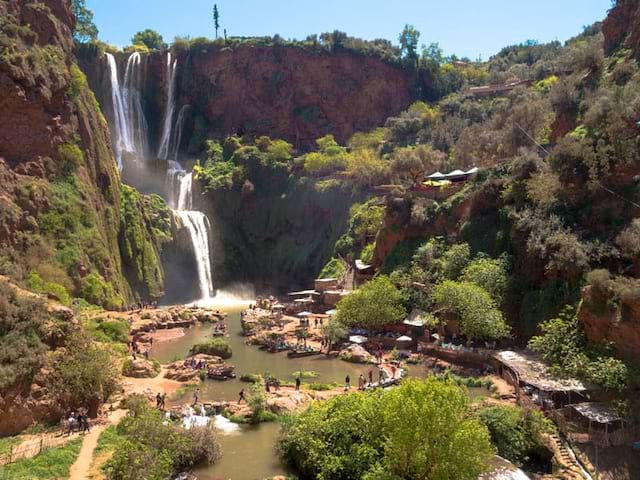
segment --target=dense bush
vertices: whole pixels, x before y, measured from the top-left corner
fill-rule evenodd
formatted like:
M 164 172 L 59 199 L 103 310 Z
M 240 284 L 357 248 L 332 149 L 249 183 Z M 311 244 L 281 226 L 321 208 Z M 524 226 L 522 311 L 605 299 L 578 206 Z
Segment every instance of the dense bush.
M 540 325 L 541 335 L 533 337 L 529 343 L 529 347 L 540 354 L 544 360 L 551 364 L 553 373 L 560 377 L 567 376 L 573 376 L 584 379 L 608 389 L 621 391 L 626 387 L 629 379 L 629 372 L 624 363 L 608 354 L 605 349 L 588 344 L 582 325 L 578 320 L 574 310 L 567 307 L 558 317 L 545 321 Z
M 346 271 L 346 267 L 345 263 L 341 259 L 335 258 L 331 258 L 323 268 L 319 275 L 319 278 L 332 278 L 341 279 Z
M 147 480 L 163 480 L 173 475 L 202 463 L 212 464 L 220 458 L 220 448 L 214 426 L 194 427 L 189 430 L 165 421 L 161 412 L 150 408 L 144 401 L 137 404 L 135 409 L 117 426 L 117 432 L 120 438 L 112 458 L 105 464 L 105 471 L 111 480 L 128 480 L 134 478 L 143 478 Z
M 216 356 L 226 359 L 230 358 L 232 355 L 232 350 L 226 339 L 221 338 L 215 338 L 206 342 L 197 343 L 192 346 L 190 351 L 192 355 L 199 354 L 204 354 Z
M 95 413 L 99 405 L 106 401 L 117 389 L 119 385 L 119 368 L 112 352 L 105 346 L 94 344 L 88 334 L 81 330 L 77 330 L 67 339 L 65 350 L 56 351 L 52 363 L 52 370 L 47 379 L 50 389 L 54 393 L 59 404 L 64 408 L 76 409 L 84 407 Z
M 397 389 L 384 392 L 345 395 L 314 404 L 302 413 L 288 420 L 279 447 L 286 461 L 295 467 L 305 477 L 323 480 L 396 478 L 411 479 L 424 478 L 424 472 L 430 472 L 433 478 L 475 479 L 487 468 L 493 453 L 486 428 L 470 414 L 468 395 L 457 386 L 431 378 L 425 381 L 409 380 Z
M 533 451 L 544 448 L 541 434 L 553 432 L 554 427 L 550 420 L 546 419 L 541 412 L 534 410 L 527 411 L 515 406 L 497 405 L 482 408 L 477 411 L 478 418 L 487 426 L 490 433 L 492 442 L 498 449 L 498 454 L 517 465 L 521 465 L 528 460 L 528 455 Z
M 4 281 L 0 281 L 0 392 L 17 383 L 24 382 L 29 383 L 33 377 L 43 365 L 49 348 L 46 343 L 48 330 L 46 326 L 50 319 L 45 302 L 36 299 L 19 297 L 14 289 Z
M 378 276 L 341 300 L 337 305 L 337 320 L 346 326 L 354 326 L 374 330 L 378 330 L 387 325 L 401 322 L 406 317 L 406 311 L 403 306 L 400 292 L 386 276 Z

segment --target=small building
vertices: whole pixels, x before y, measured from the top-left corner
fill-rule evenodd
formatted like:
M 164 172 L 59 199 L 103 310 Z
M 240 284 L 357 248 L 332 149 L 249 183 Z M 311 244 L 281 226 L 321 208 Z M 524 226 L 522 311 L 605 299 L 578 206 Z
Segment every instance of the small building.
M 320 293 L 324 292 L 328 290 L 337 289 L 339 281 L 335 278 L 325 278 L 323 279 L 315 279 L 315 290 Z

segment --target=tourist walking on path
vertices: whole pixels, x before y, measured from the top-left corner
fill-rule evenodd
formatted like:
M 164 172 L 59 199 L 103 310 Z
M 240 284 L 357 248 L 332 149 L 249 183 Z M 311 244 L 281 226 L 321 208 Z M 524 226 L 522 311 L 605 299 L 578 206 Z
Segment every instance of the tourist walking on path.
M 300 385 L 301 383 L 300 376 L 299 374 L 296 378 L 295 386 L 295 390 L 298 391 L 300 390 Z
M 240 389 L 242 390 L 239 393 L 239 397 L 238 404 L 239 404 L 243 401 L 247 402 L 246 401 L 245 395 L 244 390 L 245 389 Z
M 369 383 L 369 385 L 372 385 L 373 383 L 373 371 L 370 369 L 368 373 Z
M 68 434 L 69 436 L 73 434 L 74 432 L 76 420 L 74 411 L 73 413 L 72 411 L 68 419 Z
M 193 394 L 194 402 L 192 403 L 197 404 L 199 399 L 200 389 L 198 388 L 197 387 Z
M 365 388 L 365 379 L 362 373 L 359 375 L 358 384 L 358 389 L 360 390 L 364 390 Z
M 166 399 L 166 393 L 163 393 L 161 399 L 160 407 L 162 411 L 163 410 L 165 409 Z
M 350 388 L 350 377 L 348 374 L 345 379 L 345 391 L 349 390 Z
M 158 392 L 156 396 L 156 408 L 159 409 L 161 408 L 162 398 L 161 394 Z
M 82 425 L 83 433 L 90 433 L 90 424 L 88 415 L 87 413 L 83 415 L 82 420 Z

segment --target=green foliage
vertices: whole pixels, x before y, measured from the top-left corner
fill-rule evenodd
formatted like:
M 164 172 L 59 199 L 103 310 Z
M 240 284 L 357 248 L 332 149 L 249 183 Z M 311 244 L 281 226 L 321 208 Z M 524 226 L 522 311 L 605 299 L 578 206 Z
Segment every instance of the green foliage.
M 348 336 L 348 331 L 344 325 L 340 321 L 335 318 L 331 318 L 326 324 L 322 326 L 322 332 L 323 336 L 327 339 L 333 344 L 335 344 L 347 338 Z
M 433 294 L 434 301 L 445 311 L 457 315 L 461 332 L 469 338 L 474 340 L 483 339 L 495 339 L 504 337 L 509 334 L 509 329 L 504 320 L 502 313 L 487 291 L 477 285 L 470 283 L 447 280 L 435 286 Z
M 79 329 L 67 338 L 66 348 L 61 351 L 56 351 L 52 364 L 52 370 L 47 378 L 49 389 L 55 394 L 57 402 L 64 408 L 74 409 L 84 407 L 94 411 L 114 393 L 116 392 L 119 386 L 119 369 L 114 356 L 106 346 L 94 344 L 88 334 Z
M 68 306 L 71 304 L 71 298 L 65 287 L 54 282 L 44 282 L 44 281 L 37 272 L 31 272 L 26 280 L 27 287 L 34 292 L 45 294 L 56 299 L 61 303 Z
M 343 261 L 335 257 L 331 258 L 323 268 L 319 274 L 319 278 L 334 278 L 338 279 L 342 278 L 345 272 L 347 267 Z
M 502 301 L 508 285 L 507 260 L 503 257 L 496 259 L 492 259 L 484 257 L 478 257 L 469 263 L 464 269 L 460 278 L 462 282 L 472 283 L 481 287 L 489 293 L 499 306 Z
M 452 280 L 458 279 L 469 263 L 471 256 L 469 244 L 463 243 L 460 244 L 454 244 L 444 251 L 440 260 L 442 273 L 445 278 Z
M 64 176 L 68 176 L 75 172 L 84 162 L 84 156 L 82 151 L 76 143 L 64 143 L 58 147 L 58 153 L 61 163 L 61 172 Z
M 34 376 L 44 364 L 45 356 L 49 349 L 45 342 L 47 335 L 46 325 L 50 320 L 46 305 L 42 301 L 25 297 L 18 297 L 16 291 L 4 281 L 0 281 L 0 393 L 13 385 L 20 383 L 29 384 Z
M 117 433 L 121 438 L 117 445 L 113 456 L 104 467 L 108 477 L 113 480 L 127 480 L 133 478 L 143 478 L 147 480 L 164 480 L 172 475 L 202 463 L 213 463 L 220 458 L 220 446 L 213 426 L 195 427 L 189 430 L 165 422 L 162 413 L 149 407 L 146 402 L 142 402 L 117 426 Z
M 248 401 L 248 405 L 251 409 L 250 423 L 255 424 L 260 423 L 265 415 L 266 412 L 267 402 L 266 396 L 263 388 L 261 384 L 254 384 L 251 386 L 251 390 Z
M 190 351 L 192 355 L 199 354 L 206 354 L 220 357 L 224 359 L 232 358 L 232 350 L 227 340 L 220 338 L 215 338 L 205 342 L 197 343 L 192 346 Z
M 286 461 L 295 467 L 305 477 L 323 480 L 398 478 L 415 479 L 424 478 L 424 472 L 432 472 L 434 478 L 474 479 L 487 468 L 493 453 L 486 428 L 471 416 L 466 393 L 455 385 L 431 378 L 425 381 L 409 380 L 393 391 L 343 395 L 327 401 L 315 403 L 304 412 L 287 420 L 279 447 Z
M 128 343 L 129 339 L 129 332 L 130 328 L 128 322 L 124 320 L 112 319 L 99 319 L 94 323 L 90 324 L 89 329 L 96 340 L 108 343 Z
M 143 196 L 135 189 L 126 185 L 122 185 L 121 192 L 121 198 L 119 242 L 120 250 L 127 275 L 137 291 L 149 298 L 160 298 L 164 293 L 164 273 L 160 253 L 163 243 L 171 239 L 170 211 L 162 198 L 156 195 Z
M 607 389 L 621 391 L 626 387 L 629 380 L 630 372 L 624 362 L 609 355 L 605 349 L 588 344 L 582 325 L 578 320 L 574 310 L 567 307 L 558 317 L 543 322 L 540 326 L 541 335 L 533 337 L 529 342 L 529 348 L 541 354 L 542 358 L 552 366 L 551 372 L 560 377 L 572 376 L 584 379 Z
M 98 36 L 98 30 L 93 21 L 93 12 L 86 7 L 86 0 L 71 0 L 71 6 L 72 12 L 75 18 L 75 28 L 73 34 L 74 38 L 77 42 L 84 43 L 91 41 L 96 41 Z
M 374 199 L 363 203 L 353 205 L 350 210 L 349 215 L 350 217 L 348 230 L 337 242 L 335 247 L 336 253 L 346 257 L 357 258 L 361 251 L 372 238 L 374 238 L 382 224 L 382 220 L 384 216 L 384 208 L 376 204 Z
M 375 249 L 375 243 L 370 243 L 365 246 L 362 251 L 360 255 L 360 259 L 366 264 L 371 264 L 373 260 Z
M 104 305 L 106 308 L 117 309 L 123 304 L 122 298 L 116 294 L 112 284 L 108 282 L 100 275 L 94 272 L 88 275 L 82 279 L 80 292 L 81 296 L 91 304 L 100 305 Z
M 138 32 L 133 36 L 131 41 L 134 46 L 139 45 L 144 45 L 147 49 L 152 50 L 156 50 L 161 49 L 166 47 L 162 36 L 158 32 L 151 29 L 146 29 L 146 30 Z
M 555 430 L 553 424 L 541 412 L 534 410 L 526 411 L 519 407 L 502 405 L 484 407 L 477 412 L 478 418 L 486 425 L 491 435 L 492 442 L 498 450 L 498 454 L 517 465 L 521 465 L 528 460 L 528 455 L 534 450 L 544 448 L 542 433 L 551 433 Z
M 262 376 L 258 374 L 254 374 L 248 373 L 250 374 L 242 374 L 240 377 L 240 381 L 250 383 L 261 383 L 262 381 Z
M 328 175 L 340 171 L 345 170 L 349 162 L 349 154 L 346 149 L 338 144 L 332 135 L 328 135 L 317 140 L 318 151 L 309 153 L 304 156 L 304 169 L 310 175 L 319 177 Z
M 401 294 L 387 276 L 378 276 L 341 300 L 337 305 L 338 312 L 336 316 L 337 320 L 346 326 L 355 326 L 374 330 L 378 330 L 387 325 L 401 322 L 406 317 L 406 311 L 402 304 Z
M 85 91 L 88 87 L 88 85 L 86 77 L 82 71 L 76 63 L 72 63 L 70 68 L 70 72 L 71 76 L 68 90 L 68 94 L 74 102 L 78 102 L 83 91 Z
M 5 480 L 48 480 L 54 478 L 68 478 L 69 472 L 71 467 L 78 457 L 82 446 L 82 438 L 76 438 L 59 447 L 55 447 L 45 450 L 41 454 L 29 459 L 23 459 L 11 464 L 0 467 L 0 479 Z

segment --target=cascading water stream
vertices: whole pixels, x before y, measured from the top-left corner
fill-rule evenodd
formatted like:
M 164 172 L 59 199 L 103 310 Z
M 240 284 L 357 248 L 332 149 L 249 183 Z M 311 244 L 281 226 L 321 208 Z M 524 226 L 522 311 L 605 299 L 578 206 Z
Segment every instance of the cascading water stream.
M 161 139 L 157 156 L 161 159 L 168 159 L 169 153 L 173 122 L 173 118 L 175 109 L 174 96 L 177 66 L 177 60 L 173 60 L 171 52 L 167 52 L 167 65 L 166 76 L 168 83 L 167 94 Z
M 147 134 L 148 128 L 142 105 L 141 92 L 143 81 L 142 63 L 140 54 L 135 52 L 127 60 L 123 81 L 120 83 L 117 63 L 115 57 L 111 53 L 106 54 L 110 80 L 115 136 L 114 146 L 119 169 L 122 170 L 123 164 L 123 152 L 132 153 L 137 158 L 145 158 L 147 141 Z
M 192 173 L 188 173 L 180 179 L 180 188 L 178 198 L 178 207 L 174 212 L 180 219 L 189 232 L 194 251 L 197 267 L 199 284 L 201 295 L 201 300 L 207 300 L 214 294 L 209 243 L 209 236 L 210 226 L 209 221 L 204 213 L 190 210 L 192 207 Z
M 173 146 L 172 151 L 172 157 L 174 161 L 178 161 L 179 150 L 182 140 L 182 136 L 185 117 L 187 111 L 191 106 L 187 104 L 182 107 L 179 112 L 173 132 L 171 144 Z

